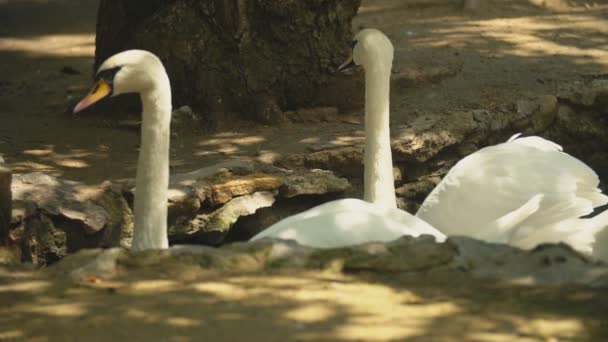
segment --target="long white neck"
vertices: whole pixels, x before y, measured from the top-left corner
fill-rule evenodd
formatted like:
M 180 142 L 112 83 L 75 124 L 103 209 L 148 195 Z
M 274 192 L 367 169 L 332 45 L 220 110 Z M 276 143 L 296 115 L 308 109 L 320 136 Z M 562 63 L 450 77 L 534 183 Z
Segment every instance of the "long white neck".
M 136 180 L 136 192 L 134 202 L 135 227 L 132 246 L 132 250 L 159 249 L 168 248 L 167 224 L 167 200 L 169 177 L 169 154 L 171 107 L 171 93 L 169 81 L 167 75 L 162 75 L 161 80 L 153 90 L 145 93 L 141 93 L 141 97 L 143 110 L 141 132 L 141 141 Z
M 364 200 L 392 208 L 396 208 L 396 202 L 393 173 L 392 156 L 390 142 L 389 111 L 390 80 L 391 70 L 391 65 L 378 62 L 365 70 L 365 127 L 366 141 L 364 155 Z

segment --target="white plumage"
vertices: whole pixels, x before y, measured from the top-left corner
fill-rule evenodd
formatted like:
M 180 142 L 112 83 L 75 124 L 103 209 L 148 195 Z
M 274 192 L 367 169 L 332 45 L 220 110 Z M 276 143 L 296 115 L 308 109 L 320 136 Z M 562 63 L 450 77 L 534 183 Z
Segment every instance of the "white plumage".
M 581 161 L 563 152 L 561 146 L 539 137 L 520 137 L 516 134 L 507 142 L 481 149 L 459 161 L 425 200 L 416 215 L 448 235 L 464 235 L 491 242 L 505 243 L 528 250 L 541 243 L 565 242 L 582 253 L 592 253 L 596 234 L 608 225 L 608 214 L 601 214 L 591 219 L 581 219 L 580 217 L 591 213 L 595 207 L 608 203 L 608 197 L 598 190 L 599 179 L 595 172 Z
M 169 78 L 160 59 L 150 52 L 139 50 L 128 50 L 112 56 L 105 61 L 98 70 L 96 84 L 88 95 L 75 107 L 74 112 L 79 112 L 96 102 L 108 97 L 126 93 L 136 93 L 140 95 L 142 106 L 141 147 L 138 160 L 136 180 L 136 191 L 134 201 L 134 232 L 132 250 L 161 249 L 168 249 L 167 222 L 167 198 L 169 178 L 169 153 L 171 110 L 171 91 Z
M 354 199 L 345 199 L 333 201 L 313 208 L 302 213 L 287 218 L 271 226 L 251 239 L 253 241 L 268 237 L 273 238 L 294 240 L 302 245 L 319 248 L 331 248 L 355 245 L 372 241 L 381 242 L 391 241 L 406 235 L 415 237 L 424 234 L 432 235 L 440 242 L 445 240 L 446 236 L 422 220 L 404 211 L 397 209 L 392 168 L 392 159 L 390 146 L 389 107 L 390 79 L 393 55 L 393 46 L 386 36 L 378 30 L 366 29 L 357 34 L 355 38 L 356 43 L 353 50 L 353 62 L 364 67 L 366 73 L 365 120 L 366 139 L 364 161 L 364 173 L 365 201 Z
M 254 237 L 252 241 L 268 237 L 296 241 L 302 245 L 319 248 L 332 248 L 355 245 L 373 241 L 386 242 L 394 240 L 404 236 L 411 236 L 416 237 L 423 234 L 434 236 L 438 242 L 442 242 L 446 239 L 444 235 L 422 220 L 402 210 L 381 206 L 357 199 L 342 199 L 326 203 L 294 216 L 289 217 L 273 225 Z

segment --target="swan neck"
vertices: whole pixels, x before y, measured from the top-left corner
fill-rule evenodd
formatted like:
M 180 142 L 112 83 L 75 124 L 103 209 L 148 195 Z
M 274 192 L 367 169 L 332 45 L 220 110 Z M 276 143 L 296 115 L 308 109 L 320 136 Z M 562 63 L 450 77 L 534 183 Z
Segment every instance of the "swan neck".
M 365 99 L 365 124 L 366 140 L 364 156 L 364 200 L 387 207 L 396 208 L 396 201 L 394 183 L 392 157 L 390 142 L 389 107 L 391 64 L 375 63 L 377 64 L 366 70 L 365 75 L 366 90 Z
M 158 249 L 168 248 L 167 225 L 167 205 L 169 178 L 169 156 L 171 105 L 171 92 L 168 80 L 165 75 L 165 80 L 148 92 L 140 94 L 142 103 L 141 143 L 136 176 L 136 192 L 134 202 L 135 227 L 132 246 L 133 250 Z

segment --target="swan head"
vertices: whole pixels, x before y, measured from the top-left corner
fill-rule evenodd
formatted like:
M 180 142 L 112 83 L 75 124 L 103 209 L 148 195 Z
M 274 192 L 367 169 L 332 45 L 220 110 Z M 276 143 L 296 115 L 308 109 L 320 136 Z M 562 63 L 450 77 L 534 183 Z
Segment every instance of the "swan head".
M 368 71 L 371 67 L 376 65 L 382 65 L 390 67 L 392 65 L 394 50 L 392 43 L 384 33 L 376 29 L 365 29 L 356 34 L 352 42 L 352 54 L 343 64 L 338 67 L 339 72 L 355 66 L 361 66 Z
M 79 112 L 99 101 L 105 98 L 127 93 L 143 93 L 154 88 L 158 83 L 157 79 L 166 73 L 159 58 L 147 51 L 141 50 L 129 50 L 114 55 L 107 59 L 98 69 L 92 89 L 77 105 L 74 109 L 74 113 Z

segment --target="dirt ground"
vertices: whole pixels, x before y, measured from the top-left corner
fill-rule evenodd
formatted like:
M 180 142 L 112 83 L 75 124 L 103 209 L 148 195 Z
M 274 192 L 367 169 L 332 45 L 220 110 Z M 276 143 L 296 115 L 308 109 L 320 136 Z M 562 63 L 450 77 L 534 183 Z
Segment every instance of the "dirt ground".
M 396 49 L 391 115 L 393 124 L 408 122 L 420 114 L 458 109 L 487 108 L 510 105 L 518 99 L 531 94 L 555 94 L 561 83 L 608 72 L 606 2 L 588 1 L 544 1 L 548 8 L 534 5 L 534 1 L 490 1 L 476 14 L 466 14 L 453 4 L 457 1 L 365 0 L 353 28 L 374 27 L 384 30 L 392 40 Z M 0 152 L 16 172 L 44 171 L 59 176 L 94 184 L 104 180 L 134 176 L 138 144 L 138 131 L 118 122 L 136 118 L 123 113 L 72 116 L 69 108 L 88 90 L 91 80 L 97 0 L 68 1 L 0 0 L 0 148 Z M 346 144 L 362 135 L 361 119 L 317 124 L 290 124 L 270 127 L 219 119 L 217 131 L 180 132 L 172 137 L 172 172 L 189 171 L 226 158 L 257 158 L 268 160 L 291 153 L 304 152 L 313 144 Z M 412 82 L 411 74 L 420 74 L 419 81 Z
M 147 270 L 125 276 L 111 286 L 83 286 L 28 270 L 0 268 L 0 340 L 62 341 L 153 340 L 182 341 L 200 340 L 215 341 L 503 341 L 608 341 L 608 292 L 581 288 L 526 288 L 476 283 L 463 279 L 414 279 L 406 275 L 348 275 L 301 273 L 255 274 L 214 273 L 201 270 Z M 396 47 L 391 119 L 393 124 L 404 123 L 420 114 L 450 110 L 510 106 L 518 99 L 533 94 L 555 94 L 562 83 L 608 72 L 608 1 L 543 0 L 487 1 L 478 13 L 464 13 L 450 1 L 365 0 L 353 28 L 374 27 L 384 30 Z M 54 175 L 95 184 L 107 179 L 134 177 L 138 143 L 138 131 L 117 123 L 123 113 L 72 116 L 69 107 L 90 87 L 94 49 L 96 0 L 0 0 L 0 153 L 16 172 L 44 171 Z M 182 132 L 172 138 L 172 172 L 189 171 L 226 158 L 258 158 L 265 160 L 292 153 L 304 152 L 314 144 L 343 144 L 361 137 L 362 123 L 338 121 L 316 125 L 296 124 L 252 127 L 251 123 L 219 122 L 218 130 Z M 417 83 L 399 76 L 414 70 L 421 73 Z M 123 114 L 126 121 L 134 116 Z

